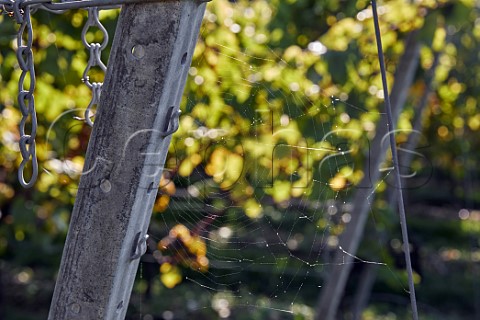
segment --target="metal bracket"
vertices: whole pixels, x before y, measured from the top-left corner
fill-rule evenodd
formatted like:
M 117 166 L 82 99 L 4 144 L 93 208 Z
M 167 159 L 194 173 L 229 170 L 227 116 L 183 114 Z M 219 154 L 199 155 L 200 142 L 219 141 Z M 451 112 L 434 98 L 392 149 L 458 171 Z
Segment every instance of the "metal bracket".
M 141 232 L 138 232 L 135 236 L 132 248 L 132 252 L 131 255 L 130 260 L 135 260 L 140 258 L 146 252 L 147 248 L 147 241 L 150 235 L 146 234 L 144 235 L 146 236 L 141 237 Z
M 168 109 L 166 116 L 166 121 L 163 129 L 160 133 L 160 136 L 164 138 L 176 132 L 179 128 L 179 119 L 181 112 L 180 110 L 174 111 L 175 107 L 173 106 Z

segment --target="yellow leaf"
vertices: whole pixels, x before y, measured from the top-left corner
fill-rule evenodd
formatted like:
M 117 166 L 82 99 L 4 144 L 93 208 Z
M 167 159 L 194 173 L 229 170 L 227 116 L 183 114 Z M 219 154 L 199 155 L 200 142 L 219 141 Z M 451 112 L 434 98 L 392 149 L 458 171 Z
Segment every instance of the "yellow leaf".
M 170 200 L 170 196 L 164 194 L 157 198 L 157 199 L 154 205 L 154 211 L 157 212 L 162 212 L 166 210 L 168 206 Z
M 244 207 L 246 215 L 251 218 L 257 218 L 261 215 L 262 211 L 262 208 L 260 204 L 254 199 L 249 199 L 244 203 Z
M 330 178 L 329 184 L 331 188 L 335 191 L 339 191 L 343 189 L 346 185 L 347 181 L 342 175 L 336 175 L 336 176 L 331 179 Z
M 168 288 L 173 288 L 182 281 L 182 277 L 180 269 L 178 267 L 170 265 L 169 263 L 165 263 L 161 265 L 160 270 L 162 274 L 161 274 L 160 278 L 162 283 Z

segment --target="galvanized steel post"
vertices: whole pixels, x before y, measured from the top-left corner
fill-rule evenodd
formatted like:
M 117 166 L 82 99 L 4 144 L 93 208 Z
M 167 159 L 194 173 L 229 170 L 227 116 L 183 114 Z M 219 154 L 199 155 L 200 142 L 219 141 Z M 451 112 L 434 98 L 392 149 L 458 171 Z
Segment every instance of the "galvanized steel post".
M 124 5 L 119 19 L 93 130 L 87 152 L 84 169 L 71 218 L 69 230 L 49 315 L 49 320 L 102 319 L 124 319 L 139 262 L 139 258 L 145 249 L 144 242 L 163 167 L 170 142 L 170 134 L 178 125 L 179 106 L 205 8 L 205 1 L 183 0 Z

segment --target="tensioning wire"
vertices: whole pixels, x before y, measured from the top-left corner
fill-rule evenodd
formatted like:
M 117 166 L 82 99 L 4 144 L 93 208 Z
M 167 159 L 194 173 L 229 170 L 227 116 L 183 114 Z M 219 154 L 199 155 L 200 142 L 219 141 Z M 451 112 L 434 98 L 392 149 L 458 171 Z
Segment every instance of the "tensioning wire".
M 408 276 L 409 293 L 410 297 L 413 319 L 418 320 L 418 315 L 417 304 L 414 285 L 409 243 L 405 209 L 403 195 L 399 163 L 397 151 L 396 147 L 395 132 L 390 101 L 386 76 L 386 71 L 382 46 L 376 0 L 371 0 L 374 24 L 375 28 L 375 35 L 377 44 L 378 56 L 379 61 L 383 87 L 388 130 L 392 155 L 392 159 L 394 167 L 394 175 L 396 183 L 398 195 L 398 205 L 401 229 L 403 241 L 403 246 Z

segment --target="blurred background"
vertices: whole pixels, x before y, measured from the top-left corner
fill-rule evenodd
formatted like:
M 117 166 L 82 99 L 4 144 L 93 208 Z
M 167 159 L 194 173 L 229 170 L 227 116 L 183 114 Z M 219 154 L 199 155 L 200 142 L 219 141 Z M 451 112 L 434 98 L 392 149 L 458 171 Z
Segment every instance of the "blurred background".
M 142 257 L 129 307 L 127 319 L 315 319 L 333 294 L 322 289 L 339 280 L 333 270 L 350 270 L 337 312 L 338 319 L 411 319 L 410 303 L 393 179 L 389 155 L 379 133 L 383 127 L 384 102 L 370 2 L 338 0 L 238 1 L 214 0 L 208 4 L 181 106 L 180 129 L 174 136 L 153 213 L 147 253 Z M 399 113 L 397 139 L 401 163 L 415 282 L 421 319 L 480 319 L 480 195 L 478 171 L 480 115 L 478 109 L 480 23 L 478 0 L 391 0 L 379 2 L 379 14 L 392 103 Z M 37 79 L 35 98 L 38 115 L 37 150 L 41 174 L 33 189 L 22 189 L 15 174 L 20 164 L 17 93 L 20 72 L 15 53 L 17 25 L 7 14 L 0 16 L 0 320 L 46 319 L 91 129 L 73 116 L 81 117 L 92 96 L 81 80 L 89 56 L 80 39 L 87 15 L 85 10 L 69 11 L 58 15 L 40 10 L 33 15 L 35 68 Z M 118 10 L 101 11 L 100 18 L 113 39 Z M 343 241 L 356 231 L 358 250 L 348 251 Z M 102 41 L 102 32 L 94 28 L 87 33 L 88 41 Z M 103 81 L 103 72 L 94 68 L 90 74 L 93 81 Z M 103 60 L 108 61 L 109 48 L 103 52 Z M 353 262 L 337 263 L 350 256 Z

